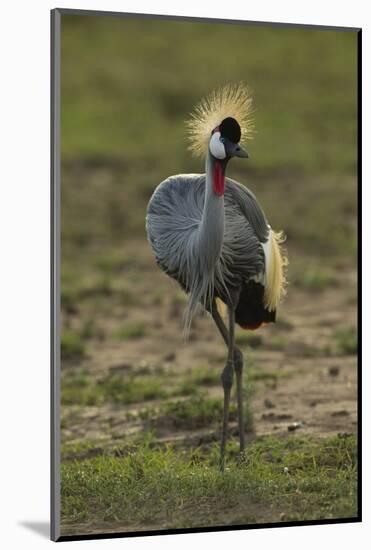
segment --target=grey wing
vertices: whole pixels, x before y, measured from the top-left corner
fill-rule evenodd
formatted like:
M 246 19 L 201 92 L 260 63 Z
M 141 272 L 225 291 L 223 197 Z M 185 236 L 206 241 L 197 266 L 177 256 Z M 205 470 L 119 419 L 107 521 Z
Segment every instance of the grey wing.
M 270 228 L 263 211 L 253 193 L 245 187 L 232 179 L 227 177 L 225 191 L 225 213 L 226 217 L 225 234 L 221 260 L 224 279 L 232 285 L 253 279 L 263 283 L 265 271 L 265 254 L 262 244 L 268 241 Z
M 200 224 L 204 205 L 205 189 L 205 174 L 180 174 L 166 179 L 156 188 L 149 202 L 146 219 L 147 234 L 158 264 L 168 275 L 178 280 L 183 287 L 188 290 L 185 274 L 190 270 L 186 263 L 188 257 L 184 252 L 190 248 L 190 244 Z M 265 274 L 265 257 L 262 243 L 267 241 L 270 229 L 263 212 L 256 198 L 247 188 L 230 178 L 226 178 L 225 197 L 225 231 L 223 245 L 218 267 L 215 271 L 215 286 L 219 295 L 224 296 L 226 286 L 240 285 L 244 281 L 254 278 L 258 280 Z
M 241 211 L 253 229 L 256 236 L 260 242 L 267 242 L 269 235 L 270 227 L 264 213 L 255 196 L 248 188 L 236 181 L 230 178 L 226 178 L 226 196 L 238 205 Z
M 205 188 L 205 175 L 195 174 L 179 174 L 166 179 L 156 188 L 149 202 L 147 210 L 146 223 L 147 234 L 158 264 L 169 275 L 177 279 L 184 286 L 186 282 L 181 280 L 183 274 L 187 272 L 187 266 L 183 265 L 186 260 L 185 251 L 192 237 L 196 232 L 200 223 L 203 209 Z

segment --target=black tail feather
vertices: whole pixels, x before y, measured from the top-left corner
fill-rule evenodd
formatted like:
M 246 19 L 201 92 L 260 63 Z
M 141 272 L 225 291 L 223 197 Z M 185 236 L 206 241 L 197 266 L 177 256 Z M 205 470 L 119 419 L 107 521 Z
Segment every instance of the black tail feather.
M 238 305 L 236 309 L 235 316 L 236 322 L 243 328 L 258 328 L 261 324 L 275 322 L 276 318 L 276 311 L 268 311 L 264 306 L 264 286 L 254 281 L 250 281 L 243 285 Z

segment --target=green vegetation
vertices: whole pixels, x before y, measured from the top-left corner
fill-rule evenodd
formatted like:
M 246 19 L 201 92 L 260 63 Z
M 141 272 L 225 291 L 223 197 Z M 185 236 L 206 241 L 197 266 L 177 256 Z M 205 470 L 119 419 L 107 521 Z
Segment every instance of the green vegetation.
M 199 385 L 195 385 L 193 395 L 187 399 L 167 401 L 159 406 L 156 410 L 152 409 L 145 409 L 140 412 L 140 416 L 144 419 L 149 420 L 150 426 L 154 429 L 165 427 L 175 429 L 180 429 L 191 430 L 203 428 L 215 428 L 219 426 L 223 415 L 223 399 L 221 395 L 218 397 L 209 397 L 206 392 L 201 389 Z M 253 392 L 253 388 L 249 377 L 245 376 L 244 381 L 244 422 L 246 431 L 251 431 L 253 427 L 253 416 L 251 408 L 251 397 Z M 231 421 L 237 422 L 237 407 L 234 402 L 235 400 L 235 386 L 232 392 L 233 403 L 230 404 L 229 417 Z M 182 392 L 183 385 L 174 388 L 171 396 L 184 395 Z M 212 383 L 216 383 L 215 378 Z
M 96 380 L 92 377 L 87 375 L 85 371 L 78 371 L 62 376 L 62 404 L 67 405 L 72 405 L 91 406 L 109 402 L 121 404 L 127 404 L 166 397 L 167 393 L 161 381 L 152 376 L 148 376 L 136 377 L 132 375 L 126 376 L 110 373 L 100 379 Z
M 283 350 L 286 348 L 287 344 L 287 339 L 280 335 L 273 335 L 267 340 L 266 345 L 267 349 L 276 350 Z
M 196 429 L 220 424 L 223 412 L 223 401 L 219 398 L 208 398 L 204 396 L 198 396 L 186 400 L 169 402 L 164 404 L 160 410 L 160 418 L 155 420 L 155 426 L 164 423 L 171 423 L 173 427 L 187 429 Z M 232 404 L 230 410 L 230 420 L 236 420 L 236 406 Z
M 355 327 L 345 327 L 340 329 L 335 332 L 334 337 L 336 344 L 336 352 L 340 354 L 345 354 L 347 355 L 356 354 L 358 349 L 358 343 L 357 332 Z
M 100 334 L 99 333 L 93 318 L 92 320 L 91 318 L 84 321 L 81 331 L 81 337 L 84 339 L 90 339 Z
M 256 348 L 261 346 L 263 342 L 262 336 L 260 334 L 249 331 L 245 330 L 247 331 L 240 331 L 236 334 L 235 339 L 237 345 L 240 346 L 248 346 L 252 348 Z
M 102 397 L 110 400 L 116 403 L 126 403 L 126 404 L 154 399 L 164 397 L 166 394 L 160 381 L 153 376 L 149 378 L 132 376 L 128 378 L 116 375 L 109 375 L 98 384 L 99 388 L 97 392 L 101 393 Z
M 62 377 L 62 403 L 66 405 L 96 405 L 109 402 L 114 403 L 127 404 L 167 397 L 194 395 L 198 395 L 201 390 L 220 383 L 220 373 L 212 369 L 201 368 L 200 371 L 193 369 L 180 378 L 176 376 L 176 372 L 164 371 L 150 372 L 146 374 L 136 374 L 132 372 L 119 374 L 110 372 L 98 379 L 88 373 L 85 369 L 67 370 Z
M 147 331 L 147 327 L 142 323 L 134 323 L 132 324 L 127 324 L 121 327 L 117 328 L 114 334 L 114 338 L 119 340 L 136 339 L 141 338 L 146 335 Z
M 139 415 L 142 419 L 149 420 L 153 427 L 166 425 L 170 425 L 175 428 L 191 429 L 218 425 L 222 417 L 223 405 L 222 397 L 210 398 L 205 391 L 211 386 L 220 385 L 220 373 L 213 369 L 192 369 L 187 376 L 183 376 L 179 379 L 174 372 L 167 372 L 143 375 L 109 373 L 97 380 L 84 369 L 67 370 L 62 377 L 62 405 L 92 406 L 107 403 L 125 405 L 145 402 L 150 400 L 186 396 L 191 396 L 181 400 L 167 401 L 156 407 L 146 408 L 139 411 Z M 245 407 L 245 426 L 248 431 L 252 428 L 252 415 L 250 407 L 250 401 L 252 390 L 250 380 L 261 379 L 257 374 L 244 377 Z M 233 403 L 230 410 L 230 420 L 237 420 L 237 410 Z M 127 417 L 132 416 L 129 410 Z M 271 379 L 270 375 L 266 376 Z
M 254 382 L 255 381 L 276 381 L 279 379 L 285 378 L 295 375 L 293 374 L 298 374 L 298 369 L 294 372 L 291 368 L 288 372 L 288 370 L 276 370 L 272 371 L 262 370 L 254 367 L 249 370 L 249 379 Z
M 256 131 L 254 139 L 248 145 L 251 161 L 230 163 L 229 174 L 250 186 L 257 193 L 273 226 L 283 228 L 287 234 L 290 255 L 294 245 L 304 252 L 327 259 L 335 254 L 354 257 L 356 246 L 353 219 L 357 209 L 355 187 L 356 151 L 356 33 L 332 31 L 287 29 L 238 25 L 121 19 L 65 15 L 62 27 L 62 148 L 63 169 L 62 210 L 62 236 L 65 260 L 75 247 L 81 252 L 94 248 L 93 264 L 105 273 L 124 274 L 130 261 L 119 246 L 111 253 L 112 244 L 121 244 L 123 235 L 144 237 L 144 217 L 146 204 L 156 185 L 171 173 L 203 171 L 202 162 L 191 157 L 186 148 L 184 120 L 197 101 L 212 89 L 228 81 L 247 80 L 252 89 L 255 107 Z M 220 49 L 223 43 L 223 55 L 214 63 L 214 53 Z M 162 61 L 160 70 L 157 61 L 160 57 Z M 169 47 L 176 40 L 177 48 Z
M 182 452 L 176 451 L 171 447 L 156 447 L 150 438 L 138 445 L 132 445 L 115 453 L 84 460 L 64 462 L 62 466 L 62 517 L 64 522 L 85 522 L 90 525 L 107 522 L 107 526 L 119 522 L 123 529 L 154 529 L 262 522 L 355 517 L 357 512 L 356 483 L 357 446 L 355 437 L 334 437 L 318 441 L 292 436 L 287 438 L 269 437 L 260 438 L 248 446 L 245 463 L 236 464 L 236 446 L 233 442 L 228 446 L 227 469 L 223 475 L 218 470 L 218 444 L 207 450 L 200 448 Z
M 85 350 L 84 344 L 81 338 L 77 333 L 65 330 L 61 334 L 61 355 L 62 359 L 70 359 L 74 360 L 82 358 L 84 356 Z
M 356 33 L 332 31 L 268 28 L 194 22 L 124 19 L 64 15 L 62 34 L 62 157 L 97 159 L 104 159 L 121 158 L 124 164 L 145 160 L 157 164 L 166 150 L 169 159 L 178 157 L 180 165 L 191 162 L 189 156 L 180 153 L 185 148 L 183 120 L 195 103 L 210 90 L 226 81 L 246 79 L 254 92 L 257 131 L 250 148 L 256 169 L 315 172 L 329 170 L 354 171 L 356 102 L 354 87 L 356 75 Z M 214 62 L 215 51 L 219 51 L 223 43 L 223 54 Z M 157 60 L 162 59 L 160 69 Z
M 309 268 L 302 273 L 300 278 L 296 282 L 297 285 L 302 287 L 307 290 L 320 291 L 325 289 L 330 286 L 334 286 L 338 283 L 334 273 L 329 270 L 325 270 L 318 268 Z
M 214 367 L 207 366 L 203 367 L 202 366 L 193 369 L 189 372 L 183 376 L 183 380 L 178 387 L 178 391 L 177 389 L 179 395 L 188 395 L 193 394 L 197 392 L 203 387 L 207 388 L 211 386 L 220 385 L 220 371 Z

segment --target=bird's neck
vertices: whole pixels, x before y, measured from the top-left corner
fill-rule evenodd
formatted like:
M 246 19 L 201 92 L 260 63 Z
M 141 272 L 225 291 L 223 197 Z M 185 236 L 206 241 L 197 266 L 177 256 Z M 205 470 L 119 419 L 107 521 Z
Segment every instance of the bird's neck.
M 220 256 L 223 241 L 224 229 L 224 197 L 225 175 L 225 162 L 215 159 L 209 152 L 206 161 L 206 168 L 205 197 L 203 213 L 199 231 L 199 236 L 200 250 L 205 256 L 205 262 L 209 269 L 213 269 Z
M 214 158 L 209 152 L 206 159 L 206 164 L 205 168 L 206 172 L 205 193 L 205 199 L 203 217 L 204 217 L 213 209 L 219 210 L 224 212 L 224 201 L 225 177 L 226 161 Z

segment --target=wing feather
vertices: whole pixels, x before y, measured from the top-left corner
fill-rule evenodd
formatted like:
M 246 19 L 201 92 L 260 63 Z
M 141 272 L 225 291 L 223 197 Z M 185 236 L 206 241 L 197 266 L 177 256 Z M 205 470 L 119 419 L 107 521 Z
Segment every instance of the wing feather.
M 271 230 L 264 213 L 253 193 L 244 186 L 230 178 L 226 178 L 225 197 L 225 232 L 219 264 L 215 270 L 215 278 L 214 285 L 216 294 L 224 301 L 228 301 L 228 288 L 238 287 L 243 283 L 253 279 L 265 286 L 265 304 L 271 309 L 276 306 L 283 293 L 285 257 L 281 253 L 280 242 L 270 236 L 276 234 Z M 205 174 L 181 174 L 168 178 L 157 187 L 148 205 L 146 223 L 148 238 L 155 253 L 156 261 L 167 274 L 177 280 L 186 291 L 190 292 L 190 281 L 186 278 L 190 271 L 187 262 L 188 255 L 184 253 L 198 228 L 202 217 L 205 194 Z M 273 254 L 266 254 L 269 248 Z

